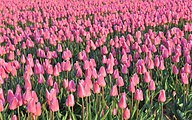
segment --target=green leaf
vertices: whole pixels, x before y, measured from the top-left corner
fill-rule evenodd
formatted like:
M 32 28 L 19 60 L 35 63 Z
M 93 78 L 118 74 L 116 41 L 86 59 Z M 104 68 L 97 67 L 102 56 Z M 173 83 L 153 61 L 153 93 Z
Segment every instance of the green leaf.
M 73 114 L 75 113 L 71 113 L 72 119 L 73 120 L 77 120 L 75 115 Z
M 67 120 L 68 112 L 67 110 L 66 113 L 62 120 Z
M 100 120 L 107 120 L 104 118 L 106 118 L 108 114 L 110 109 L 108 109 L 105 114 Z
M 169 103 L 172 99 L 172 97 L 168 99 L 165 103 L 165 104 Z
M 89 111 L 89 119 L 91 120 L 92 116 L 91 107 L 91 103 L 89 103 L 89 109 L 88 107 Z
M 96 120 L 98 119 L 98 114 L 96 114 L 95 119 Z
M 131 114 L 131 118 L 132 120 L 134 116 L 137 109 L 137 104 L 135 104 L 134 108 L 133 106 L 132 116 Z

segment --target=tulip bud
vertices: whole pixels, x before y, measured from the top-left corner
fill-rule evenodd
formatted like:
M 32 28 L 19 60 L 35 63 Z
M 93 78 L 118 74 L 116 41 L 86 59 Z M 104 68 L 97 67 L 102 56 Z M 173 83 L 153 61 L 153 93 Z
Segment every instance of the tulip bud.
M 128 108 L 127 107 L 124 111 L 123 116 L 124 119 L 129 119 L 130 117 L 130 112 Z
M 160 92 L 158 99 L 158 101 L 163 102 L 167 101 L 166 100 L 165 90 L 163 88 Z
M 138 101 L 138 100 L 143 101 L 143 94 L 142 90 L 138 89 L 137 89 L 134 96 L 134 99 Z
M 124 92 L 121 97 L 119 101 L 118 106 L 120 109 L 123 109 L 127 107 L 127 103 L 126 102 L 127 98 L 126 97 L 126 93 Z

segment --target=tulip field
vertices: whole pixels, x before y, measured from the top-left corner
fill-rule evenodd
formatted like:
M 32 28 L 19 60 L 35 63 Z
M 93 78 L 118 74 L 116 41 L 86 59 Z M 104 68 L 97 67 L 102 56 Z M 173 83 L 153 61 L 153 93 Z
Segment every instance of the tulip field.
M 0 3 L 0 120 L 128 120 L 192 120 L 192 70 L 191 66 L 192 48 L 192 0 L 1 0 Z

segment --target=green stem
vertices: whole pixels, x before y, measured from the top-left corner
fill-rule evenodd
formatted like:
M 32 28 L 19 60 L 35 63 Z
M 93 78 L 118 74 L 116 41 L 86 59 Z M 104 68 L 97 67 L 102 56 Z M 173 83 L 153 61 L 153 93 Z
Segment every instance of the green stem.
M 52 111 L 50 109 L 49 118 L 52 119 Z
M 161 71 L 161 77 L 162 87 L 163 89 L 163 78 L 162 69 Z
M 84 101 L 82 96 L 82 116 L 83 120 L 84 120 Z
M 152 104 L 153 100 L 152 102 L 153 98 L 153 91 L 151 91 L 151 117 L 152 115 L 152 105 L 153 103 Z
M 105 108 L 105 104 L 104 93 L 104 87 L 102 87 L 102 91 L 103 103 L 103 110 Z
M 40 98 L 41 100 L 41 84 L 39 84 L 39 86 Z
M 98 101 L 98 93 L 96 93 L 96 109 L 98 112 L 98 103 L 97 105 Z
M 30 116 L 28 111 L 28 120 L 30 120 Z M 12 111 L 12 113 L 13 113 L 13 112 Z
M 123 120 L 123 108 L 122 111 L 122 116 L 121 120 Z
M 101 108 L 101 92 L 99 95 L 99 114 L 100 114 Z M 100 115 L 99 115 L 99 116 L 100 116 Z
M 87 101 L 88 97 L 86 97 L 86 112 L 87 120 L 88 120 L 88 99 Z
M 119 85 L 119 96 L 121 94 L 120 92 L 120 88 L 121 88 Z
M 161 102 L 161 120 L 163 120 L 163 102 Z
M 60 88 L 60 75 L 58 76 L 59 82 L 59 90 Z
M 18 120 L 20 120 L 20 116 L 19 105 L 18 108 Z
M 54 120 L 54 112 L 53 110 L 52 120 Z
M 71 118 L 71 113 L 70 106 L 68 107 L 69 109 L 69 118 Z
M 109 86 L 111 90 L 111 74 L 109 74 Z
M 141 83 L 141 87 L 143 87 L 142 75 L 141 73 L 140 75 Z
M 0 114 L 1 120 L 3 120 L 3 117 L 1 111 Z
M 136 119 L 138 119 L 138 113 L 139 105 L 139 101 L 137 101 L 137 110 Z
M 184 93 L 183 102 L 183 106 L 185 106 L 185 83 L 184 85 Z
M 131 112 L 132 114 L 133 104 L 133 94 L 132 92 L 132 96 L 131 107 Z
M 188 85 L 187 83 L 186 92 L 186 97 L 185 95 L 186 99 L 186 103 L 187 103 L 187 99 L 188 89 Z
M 67 72 L 67 81 L 68 79 L 68 70 Z
M 176 75 L 176 98 L 178 93 L 177 80 L 177 73 Z

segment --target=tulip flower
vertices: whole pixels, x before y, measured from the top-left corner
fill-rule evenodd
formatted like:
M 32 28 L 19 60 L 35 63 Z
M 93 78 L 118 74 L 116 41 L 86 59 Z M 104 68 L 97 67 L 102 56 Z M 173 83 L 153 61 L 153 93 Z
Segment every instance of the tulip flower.
M 117 110 L 118 109 L 114 108 L 112 113 L 114 117 L 117 113 Z
M 130 117 L 130 112 L 128 108 L 127 107 L 124 111 L 123 116 L 124 119 L 129 119 Z
M 34 101 L 33 97 L 29 102 L 27 106 L 27 110 L 29 113 L 33 113 L 33 115 L 36 111 L 35 99 Z
M 52 100 L 52 101 L 49 107 L 50 111 L 52 111 L 53 113 L 51 117 L 53 117 L 49 119 L 55 120 L 54 119 L 54 112 L 60 110 L 59 109 L 59 105 L 58 101 L 56 97 L 55 96 Z
M 119 88 L 119 95 L 120 93 L 120 87 L 124 86 L 124 82 L 122 77 L 120 76 L 119 76 L 116 83 Z
M 67 60 L 65 64 L 65 68 L 64 66 L 65 71 L 67 71 L 67 80 L 68 78 L 68 72 L 71 71 L 71 64 L 69 60 Z
M 8 90 L 7 97 L 7 102 L 10 103 L 11 103 L 11 102 L 14 97 L 14 95 L 12 90 Z
M 15 115 L 14 114 L 11 120 L 17 120 L 17 116 Z
M 68 81 L 69 80 L 65 79 L 63 81 L 63 87 L 66 88 L 68 87 Z
M 82 83 L 79 83 L 77 94 L 78 97 L 82 98 L 82 116 L 83 120 L 84 120 L 84 102 L 83 97 L 85 97 L 85 91 L 83 86 Z
M 188 77 L 186 73 L 181 73 L 181 83 L 183 83 L 184 87 L 184 105 L 186 100 L 187 103 L 187 94 L 188 88 L 185 87 L 186 83 L 188 86 Z M 185 92 L 186 90 L 186 94 L 185 96 Z M 185 97 L 186 97 L 186 98 L 185 99 Z
M 122 120 L 123 120 L 123 108 L 124 110 L 127 106 L 126 99 L 127 101 L 126 94 L 125 92 L 124 92 L 121 97 L 119 102 L 118 105 L 119 108 L 122 109 Z
M 23 95 L 23 100 L 29 102 L 31 100 L 32 96 L 31 92 L 29 88 L 28 87 Z
M 36 105 L 36 111 L 34 115 L 36 116 L 36 120 L 37 119 L 39 118 L 37 117 L 41 115 L 41 105 L 39 101 Z
M 101 66 L 103 67 L 100 67 L 99 72 L 99 74 L 103 76 L 104 77 L 106 77 L 107 73 L 106 75 L 105 67 Z
M 47 82 L 48 87 L 49 86 L 53 86 L 53 79 L 51 75 L 49 75 Z
M 18 106 L 18 101 L 16 97 L 14 97 L 10 103 L 9 105 L 9 109 L 12 110 L 12 116 L 14 114 L 13 110 L 15 110 Z
M 138 113 L 139 105 L 139 101 L 143 101 L 143 94 L 142 90 L 138 89 L 137 89 L 135 93 L 134 97 L 137 102 L 137 111 L 136 120 L 138 117 Z
M 163 59 L 159 61 L 161 62 L 160 63 L 158 68 L 159 68 L 160 71 L 161 69 L 161 77 L 162 87 L 163 85 L 163 74 L 162 73 L 165 68 L 164 64 L 164 60 Z
M 1 120 L 3 120 L 2 112 L 4 109 L 2 100 L 0 100 L 0 116 Z
M 133 82 L 131 81 L 130 80 L 129 92 L 131 92 L 132 93 L 131 106 L 131 112 L 132 114 L 133 102 L 133 93 L 136 93 L 135 92 L 135 87 Z
M 106 85 L 106 83 L 103 75 L 99 74 L 97 81 L 100 86 L 101 88 L 102 86 L 102 91 L 103 103 L 103 107 L 105 107 L 105 103 L 104 94 L 104 88 Z M 100 92 L 100 94 L 101 94 L 101 93 Z
M 176 79 L 175 85 L 176 89 L 177 94 L 178 92 L 177 79 L 177 73 L 178 75 L 179 71 L 176 66 L 177 65 L 173 64 L 172 69 L 172 71 L 176 78 Z
M 97 105 L 98 101 L 98 93 L 100 93 L 101 89 L 100 91 L 100 87 L 98 83 L 96 82 L 98 81 L 95 81 L 93 89 L 93 93 L 96 93 L 96 110 L 98 110 L 98 103 Z M 101 104 L 100 106 L 101 102 L 99 100 L 99 110 L 100 112 L 100 108 Z M 101 95 L 100 98 L 101 100 Z
M 149 90 L 151 90 L 151 116 L 152 114 L 152 106 L 153 102 L 152 104 L 153 100 L 153 92 L 156 88 L 155 87 L 155 82 L 152 80 L 151 79 L 149 86 Z
M 75 84 L 73 80 L 72 80 L 70 81 L 69 82 L 67 87 L 67 91 L 70 92 L 75 92 L 76 90 Z
M 165 90 L 163 88 L 160 92 L 158 99 L 159 102 L 160 100 L 161 104 L 161 120 L 163 119 L 163 102 L 167 101 L 166 100 Z
M 118 93 L 117 86 L 115 85 L 113 86 L 112 87 L 110 94 L 112 96 L 118 96 Z M 115 102 L 113 98 L 112 97 L 113 101 L 112 100 L 113 110 L 114 108 L 114 102 Z
M 176 96 L 176 92 L 174 90 L 172 93 L 173 98 L 174 97 Z
M 69 113 L 70 113 L 70 107 L 73 107 L 75 104 L 75 100 L 73 94 L 70 94 L 67 99 L 66 104 L 67 107 L 68 105 L 69 109 Z M 72 108 L 72 112 L 73 114 L 73 110 Z M 70 114 L 69 114 L 70 118 L 71 118 Z
M 87 83 L 85 82 L 84 88 L 85 92 L 86 100 L 86 113 L 87 115 L 88 116 L 88 98 L 89 96 L 89 101 L 90 103 L 90 98 L 91 94 L 90 89 Z M 89 118 L 87 117 L 87 119 Z

